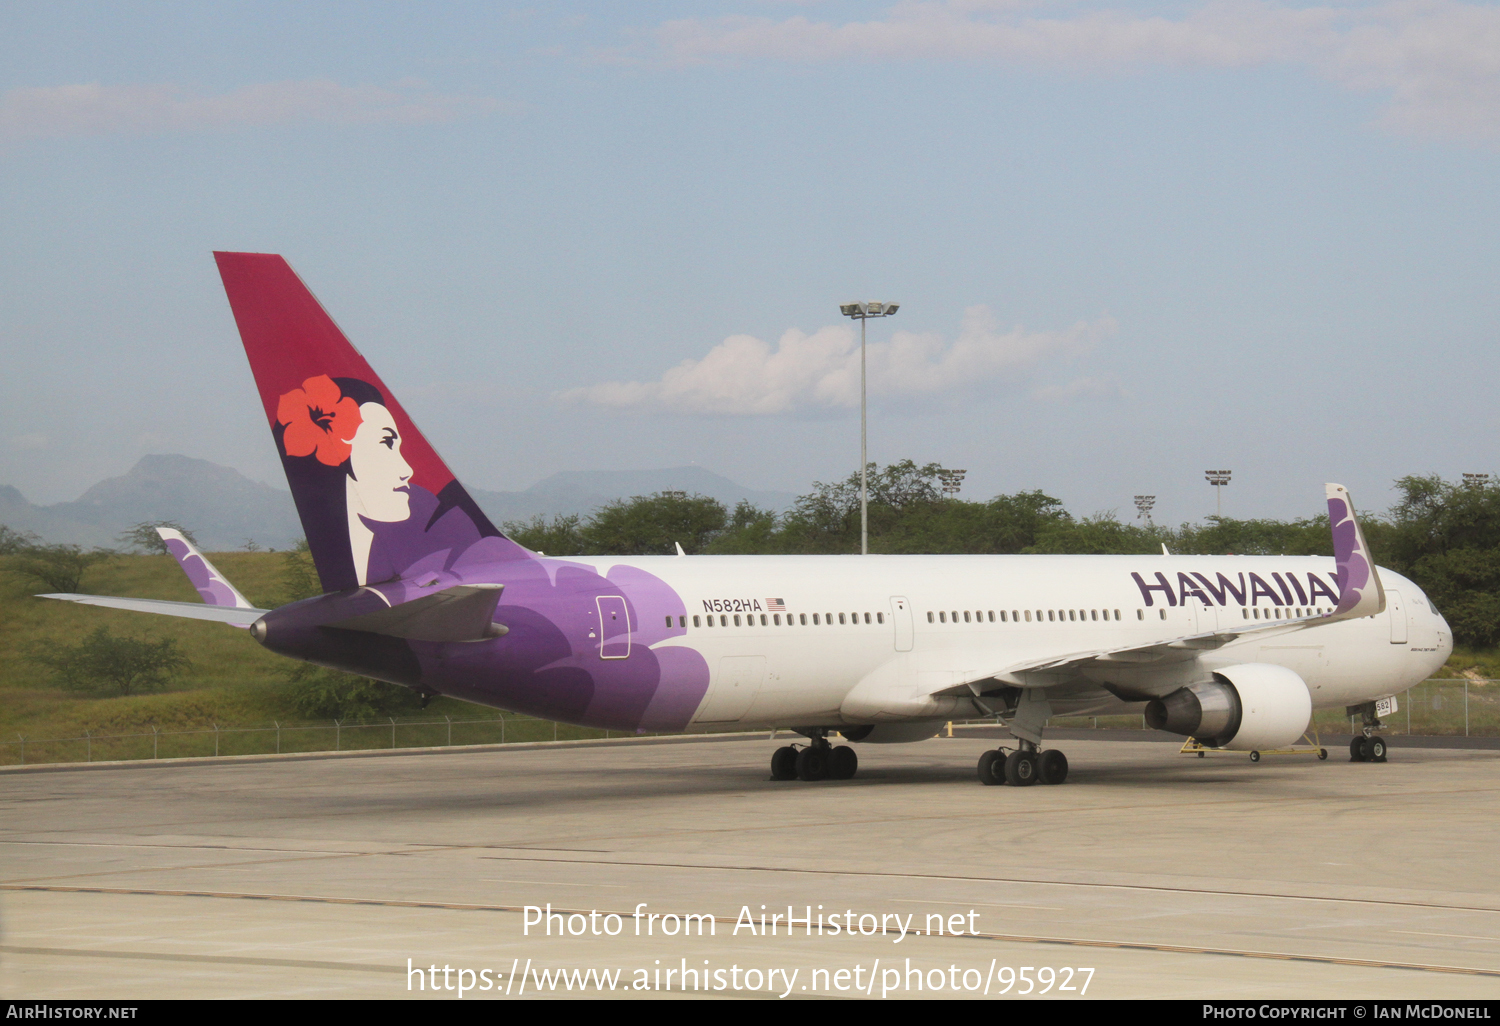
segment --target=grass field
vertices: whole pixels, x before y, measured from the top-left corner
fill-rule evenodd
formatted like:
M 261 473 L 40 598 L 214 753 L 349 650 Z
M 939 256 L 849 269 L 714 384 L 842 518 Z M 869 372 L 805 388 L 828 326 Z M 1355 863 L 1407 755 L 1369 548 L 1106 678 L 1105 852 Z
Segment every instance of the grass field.
M 392 724 L 383 718 L 372 724 L 310 723 L 296 716 L 286 673 L 292 663 L 261 648 L 244 631 L 209 622 L 146 615 L 33 598 L 42 588 L 9 572 L 0 572 L 0 765 L 21 762 L 21 739 L 26 739 L 26 761 L 68 761 L 196 755 L 261 752 L 290 751 L 392 747 Z M 117 634 L 175 639 L 191 665 L 166 692 L 110 698 L 83 697 L 59 688 L 38 655 L 71 643 L 102 624 Z M 606 732 L 537 720 L 441 697 L 421 711 L 394 717 L 397 747 L 448 743 L 448 720 L 453 720 L 453 744 L 506 741 L 602 737 Z M 1465 677 L 1500 677 L 1500 651 L 1459 651 L 1435 677 L 1457 679 L 1423 684 L 1401 699 L 1403 709 L 1390 721 L 1399 730 L 1444 734 L 1464 734 Z M 199 598 L 172 558 L 164 556 L 124 556 L 90 570 L 80 587 L 90 593 L 194 601 Z M 212 553 L 212 560 L 252 603 L 268 609 L 288 599 L 283 581 L 284 553 Z M 1468 724 L 1471 735 L 1500 734 L 1500 685 L 1468 681 Z M 1322 730 L 1346 730 L 1347 722 L 1338 710 L 1327 710 L 1316 717 Z M 1099 727 L 1140 727 L 1140 716 L 1098 717 Z M 139 735 L 124 740 L 41 741 L 102 736 Z M 1058 725 L 1090 726 L 1090 718 L 1059 718 Z

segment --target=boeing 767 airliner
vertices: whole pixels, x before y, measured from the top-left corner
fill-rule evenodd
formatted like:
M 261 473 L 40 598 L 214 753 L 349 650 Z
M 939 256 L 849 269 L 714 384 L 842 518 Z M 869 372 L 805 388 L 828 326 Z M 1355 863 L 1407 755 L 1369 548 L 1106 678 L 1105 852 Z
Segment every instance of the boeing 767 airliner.
M 162 535 L 203 598 L 202 604 L 70 594 L 45 597 L 229 623 L 277 653 L 415 689 L 574 724 L 638 732 L 789 728 L 807 739 L 774 751 L 770 772 L 775 779 L 849 778 L 858 767 L 854 749 L 828 741 L 903 742 L 930 738 L 947 720 L 996 717 L 1016 741 L 981 757 L 977 773 L 984 784 L 1062 783 L 1067 759 L 1042 743 L 1050 716 L 1143 713 L 1150 724 L 1214 748 L 1253 752 L 1291 745 L 1307 731 L 1314 708 L 1346 708 L 1365 724 L 1350 746 L 1355 761 L 1385 761 L 1376 706 L 1433 673 L 1451 653 L 1451 629 L 1414 582 L 1373 565 L 1346 489 L 1332 483 L 1325 488 L 1336 557 L 1066 556 L 738 556 L 550 557 L 523 548 L 494 526 L 283 258 L 270 254 L 216 253 L 220 271 L 325 594 L 270 610 L 255 609 L 176 531 Z

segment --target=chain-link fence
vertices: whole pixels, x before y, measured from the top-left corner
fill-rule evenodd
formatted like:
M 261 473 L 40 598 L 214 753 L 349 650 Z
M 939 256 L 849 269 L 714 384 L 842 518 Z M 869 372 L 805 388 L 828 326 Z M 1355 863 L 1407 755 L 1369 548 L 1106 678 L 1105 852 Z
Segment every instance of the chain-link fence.
M 574 726 L 515 714 L 497 713 L 493 718 L 421 720 L 391 718 L 369 722 L 278 722 L 257 726 L 210 726 L 191 729 L 112 734 L 83 731 L 78 737 L 33 738 L 17 733 L 14 740 L 0 741 L 0 765 L 59 763 L 477 745 L 534 741 L 591 739 L 621 736 L 621 732 Z M 1429 679 L 1398 696 L 1399 711 L 1385 720 L 1385 733 L 1458 736 L 1500 736 L 1500 681 L 1489 679 Z M 1053 717 L 1049 726 L 1144 729 L 1141 714 L 1092 717 Z M 1357 730 L 1360 722 L 1346 717 L 1341 709 L 1326 709 L 1315 713 L 1313 725 L 1320 730 L 1339 733 Z
M 192 729 L 166 730 L 152 729 L 131 733 L 95 733 L 85 730 L 75 737 L 36 738 L 17 733 L 13 740 L 0 741 L 0 765 L 154 759 L 475 745 L 532 741 L 570 740 L 619 736 L 621 732 L 580 727 L 514 714 L 497 713 L 495 717 L 479 719 L 407 719 L 390 717 L 371 722 L 276 722 L 255 726 L 210 725 Z

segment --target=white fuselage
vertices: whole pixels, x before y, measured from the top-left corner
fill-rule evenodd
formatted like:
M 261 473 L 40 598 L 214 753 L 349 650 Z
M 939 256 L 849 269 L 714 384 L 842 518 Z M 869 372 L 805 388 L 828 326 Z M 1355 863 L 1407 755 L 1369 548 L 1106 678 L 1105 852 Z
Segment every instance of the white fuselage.
M 1307 683 L 1314 708 L 1342 707 L 1396 694 L 1432 674 L 1451 653 L 1451 630 L 1415 584 L 1390 570 L 1380 570 L 1388 605 L 1380 615 L 1297 630 L 1252 634 L 1216 648 L 1152 660 L 1092 663 L 1068 676 L 1006 671 L 1051 659 L 1149 645 L 1204 633 L 1331 612 L 1337 601 L 1332 557 L 1071 556 L 788 556 L 572 557 L 604 573 L 622 564 L 640 567 L 669 584 L 686 602 L 685 633 L 657 646 L 686 646 L 702 654 L 710 669 L 710 687 L 693 720 L 694 729 L 870 722 L 848 700 L 857 687 L 876 678 L 924 695 L 991 675 L 1001 684 L 1047 688 L 1054 715 L 1138 711 L 1141 701 L 1208 678 L 1215 666 L 1269 662 L 1295 671 Z M 927 717 L 977 716 L 972 704 L 926 705 Z

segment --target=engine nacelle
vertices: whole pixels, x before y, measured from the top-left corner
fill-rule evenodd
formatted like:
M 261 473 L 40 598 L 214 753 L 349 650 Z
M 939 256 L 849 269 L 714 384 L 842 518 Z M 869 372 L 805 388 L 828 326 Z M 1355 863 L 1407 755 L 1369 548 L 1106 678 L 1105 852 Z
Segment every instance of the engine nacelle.
M 1204 746 L 1243 751 L 1276 749 L 1295 743 L 1306 730 L 1312 713 L 1311 694 L 1302 678 L 1290 669 L 1272 664 L 1251 663 L 1224 667 L 1213 672 L 1214 681 L 1192 684 L 1150 702 L 1144 711 L 1148 726 L 1197 739 Z
M 926 740 L 938 734 L 942 726 L 942 721 L 927 721 L 923 722 L 886 723 L 844 728 L 839 728 L 839 732 L 847 741 L 870 743 L 906 743 Z

